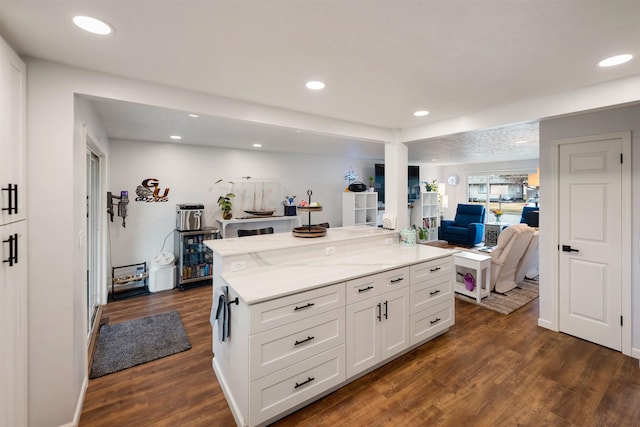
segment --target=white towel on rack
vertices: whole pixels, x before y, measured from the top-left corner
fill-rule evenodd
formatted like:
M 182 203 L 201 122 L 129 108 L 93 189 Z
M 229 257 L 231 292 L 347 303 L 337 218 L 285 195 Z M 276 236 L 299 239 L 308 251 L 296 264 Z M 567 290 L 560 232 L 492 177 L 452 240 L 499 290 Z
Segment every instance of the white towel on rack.
M 221 286 L 216 289 L 214 296 L 215 311 L 215 320 L 219 323 L 217 324 L 218 332 L 218 340 L 223 343 L 230 335 L 230 310 L 228 298 L 228 286 Z

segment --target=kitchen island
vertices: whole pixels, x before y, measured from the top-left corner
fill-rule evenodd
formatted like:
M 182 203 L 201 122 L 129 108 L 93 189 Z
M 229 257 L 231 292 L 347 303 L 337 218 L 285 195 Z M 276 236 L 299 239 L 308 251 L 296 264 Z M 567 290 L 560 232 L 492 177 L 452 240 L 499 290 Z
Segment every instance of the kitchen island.
M 454 324 L 453 284 L 454 276 L 452 256 L 456 251 L 423 245 L 407 246 L 399 245 L 399 232 L 364 226 L 328 229 L 327 236 L 313 239 L 297 238 L 285 233 L 205 242 L 214 252 L 214 304 L 211 317 L 213 333 L 213 368 L 238 425 L 251 426 L 268 424 L 350 382 L 446 331 Z M 226 325 L 215 319 L 221 289 L 226 289 L 229 318 Z M 224 332 L 219 326 L 228 326 L 228 337 Z

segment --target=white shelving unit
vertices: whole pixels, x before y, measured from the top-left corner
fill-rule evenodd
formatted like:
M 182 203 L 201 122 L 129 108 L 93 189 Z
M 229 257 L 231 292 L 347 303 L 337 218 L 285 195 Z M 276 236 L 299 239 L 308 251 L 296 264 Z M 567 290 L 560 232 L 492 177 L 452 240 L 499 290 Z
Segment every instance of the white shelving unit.
M 426 241 L 438 240 L 438 223 L 439 213 L 438 192 L 422 192 L 419 199 L 417 199 L 414 203 L 411 215 L 411 224 L 417 227 L 423 227 L 428 229 L 427 237 Z
M 345 192 L 343 195 L 343 226 L 364 225 L 376 226 L 376 220 L 378 211 L 377 206 L 378 202 L 377 201 L 378 196 L 377 192 Z

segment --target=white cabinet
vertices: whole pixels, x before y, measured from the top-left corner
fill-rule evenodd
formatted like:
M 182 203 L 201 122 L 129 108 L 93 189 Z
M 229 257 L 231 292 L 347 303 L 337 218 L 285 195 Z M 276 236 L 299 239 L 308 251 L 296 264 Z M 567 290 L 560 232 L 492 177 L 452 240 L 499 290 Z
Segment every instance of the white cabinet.
M 26 219 L 26 99 L 26 67 L 23 61 L 0 39 L 0 189 L 0 225 Z
M 27 426 L 27 271 L 26 246 L 27 238 L 26 221 L 21 221 L 0 227 L 0 288 L 0 355 L 0 427 L 21 426 Z
M 378 210 L 377 193 L 375 192 L 345 192 L 343 195 L 343 211 L 342 226 L 365 225 L 376 226 L 376 222 Z
M 347 302 L 354 301 L 346 306 L 347 377 L 353 376 L 406 349 L 409 345 L 409 268 L 404 268 L 347 282 Z
M 410 318 L 410 344 L 413 345 L 433 337 L 445 331 L 455 323 L 454 302 L 454 271 L 452 257 L 446 257 L 411 266 L 410 275 L 411 279 Z
M 419 199 L 414 202 L 411 214 L 411 224 L 424 229 L 425 233 L 424 239 L 420 239 L 420 233 L 419 236 L 419 240 L 426 241 L 438 240 L 438 230 L 437 232 L 439 211 L 438 192 L 422 192 Z
M 248 413 L 242 415 L 247 425 L 258 425 L 345 381 L 345 335 L 344 282 L 264 302 L 248 307 L 249 316 L 248 329 L 248 371 L 241 368 L 241 357 L 232 357 L 238 380 L 228 386 L 233 394 L 244 395 L 239 401 L 247 400 Z M 231 342 L 246 339 L 240 335 L 244 326 L 237 328 L 232 324 Z M 238 308 L 232 304 L 232 312 L 238 310 L 242 312 L 247 307 L 241 302 Z M 240 354 L 244 352 L 244 343 L 234 349 Z M 215 349 L 216 358 L 223 353 L 222 348 L 220 353 Z
M 284 294 L 248 305 L 246 295 L 234 288 L 234 278 L 237 288 L 242 288 L 240 281 L 248 277 L 264 281 L 264 270 L 228 273 L 221 277 L 222 285 L 228 285 L 231 315 L 229 327 L 232 333 L 224 343 L 217 338 L 218 325 L 214 325 L 214 352 L 213 367 L 237 424 L 247 426 L 265 425 L 374 369 L 438 335 L 454 324 L 453 275 L 452 254 L 441 257 L 402 263 L 389 270 L 367 268 L 365 274 L 345 276 L 346 282 L 329 281 L 321 287 Z M 337 267 L 334 263 L 318 265 L 315 274 L 321 275 Z M 395 253 L 403 258 L 409 254 L 398 246 Z M 284 278 L 273 287 L 284 286 Z
M 26 212 L 26 134 L 25 130 L 26 100 L 26 66 L 0 37 L 0 189 L 0 269 L 0 426 L 27 426 L 27 360 L 27 264 L 26 253 L 27 235 Z

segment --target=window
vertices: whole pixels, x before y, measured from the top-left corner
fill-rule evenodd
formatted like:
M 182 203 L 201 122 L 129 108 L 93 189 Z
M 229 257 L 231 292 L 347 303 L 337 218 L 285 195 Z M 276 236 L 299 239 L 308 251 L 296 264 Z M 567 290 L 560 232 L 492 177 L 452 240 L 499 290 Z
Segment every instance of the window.
M 539 188 L 528 186 L 529 174 L 525 173 L 503 173 L 505 174 L 487 175 L 469 175 L 467 180 L 468 184 L 467 193 L 467 197 L 468 203 L 475 204 L 483 204 L 487 210 L 488 214 L 486 218 L 486 222 L 494 222 L 496 218 L 493 212 L 500 209 L 504 212 L 501 218 L 501 222 L 506 222 L 512 224 L 519 223 L 523 207 L 532 203 L 537 203 Z

